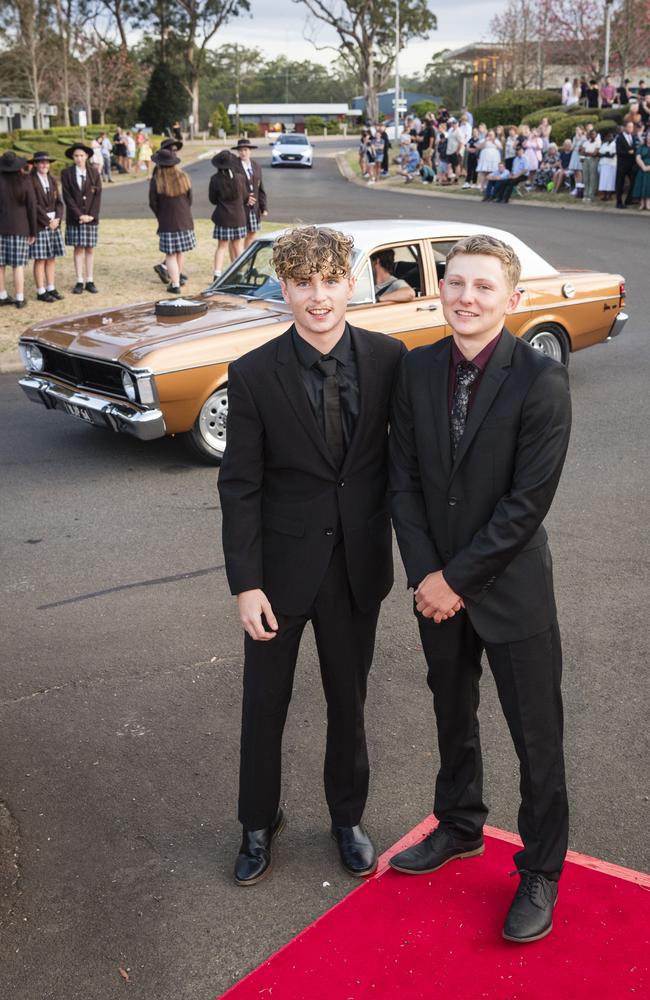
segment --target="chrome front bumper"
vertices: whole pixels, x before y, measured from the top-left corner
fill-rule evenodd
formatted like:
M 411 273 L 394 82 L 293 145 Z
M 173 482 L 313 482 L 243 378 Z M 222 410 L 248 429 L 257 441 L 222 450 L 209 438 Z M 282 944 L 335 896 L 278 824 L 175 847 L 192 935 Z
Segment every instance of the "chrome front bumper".
M 618 336 L 622 331 L 629 318 L 625 312 L 619 312 L 609 333 L 608 340 Z
M 141 440 L 151 440 L 165 435 L 165 424 L 162 412 L 157 409 L 141 410 L 127 402 L 115 402 L 69 387 L 43 376 L 29 373 L 18 381 L 30 400 L 43 404 L 46 408 L 62 410 L 91 424 L 108 428 L 116 432 L 127 433 Z

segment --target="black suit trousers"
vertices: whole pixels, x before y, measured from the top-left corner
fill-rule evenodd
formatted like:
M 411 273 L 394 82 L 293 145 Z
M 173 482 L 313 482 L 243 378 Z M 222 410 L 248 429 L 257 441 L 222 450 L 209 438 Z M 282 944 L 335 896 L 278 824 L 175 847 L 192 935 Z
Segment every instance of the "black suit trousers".
M 628 178 L 628 189 L 625 204 L 629 204 L 632 195 L 637 168 L 635 159 L 628 156 L 623 158 L 619 155 L 617 163 L 617 169 L 615 185 L 616 201 L 618 205 L 622 204 L 625 187 L 625 182 Z
M 434 813 L 441 825 L 470 840 L 480 834 L 488 813 L 482 797 L 483 771 L 478 716 L 481 658 L 484 648 L 520 764 L 520 805 L 518 825 L 524 848 L 514 855 L 516 867 L 542 873 L 553 880 L 559 878 L 568 845 L 568 810 L 563 751 L 563 714 L 561 692 L 562 653 L 557 622 L 533 637 L 510 643 L 484 643 L 474 629 L 465 610 L 438 625 L 417 615 L 428 671 L 427 683 L 432 691 L 437 724 L 440 762 L 435 788 Z
M 368 793 L 369 770 L 364 721 L 367 680 L 373 657 L 379 605 L 364 614 L 357 608 L 351 590 L 346 567 L 344 542 L 334 547 L 328 568 L 309 613 L 299 616 L 276 615 L 279 627 L 275 639 L 259 642 L 246 635 L 240 768 L 239 819 L 245 829 L 261 829 L 271 825 L 280 802 L 282 737 L 292 692 L 294 674 L 301 638 L 307 621 L 312 620 L 317 646 L 322 682 L 327 704 L 327 733 L 324 772 L 325 794 L 333 824 L 352 827 L 360 822 Z

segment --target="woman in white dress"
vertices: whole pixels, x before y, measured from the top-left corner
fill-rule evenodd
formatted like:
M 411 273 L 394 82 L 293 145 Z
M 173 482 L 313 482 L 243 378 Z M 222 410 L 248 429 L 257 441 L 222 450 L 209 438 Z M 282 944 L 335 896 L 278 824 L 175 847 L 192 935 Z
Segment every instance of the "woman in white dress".
M 615 138 L 613 132 L 608 132 L 605 137 L 604 142 L 600 145 L 598 166 L 599 178 L 598 190 L 602 197 L 602 201 L 608 201 L 612 199 L 612 194 L 615 190 L 615 185 L 617 168 L 616 147 Z
M 573 173 L 575 184 L 574 188 L 571 193 L 575 197 L 582 198 L 584 194 L 583 174 L 581 149 L 586 139 L 586 132 L 583 126 L 577 124 L 572 142 L 572 154 L 569 162 L 568 171 Z
M 484 193 L 487 181 L 488 174 L 496 172 L 498 168 L 501 157 L 501 145 L 497 139 L 494 130 L 489 130 L 486 135 L 484 140 L 478 143 L 476 148 L 480 151 L 477 167 L 480 191 Z
M 543 143 L 538 129 L 532 129 L 529 135 L 524 142 L 524 155 L 527 161 L 529 168 L 528 185 L 534 186 L 536 173 L 539 169 L 542 157 Z

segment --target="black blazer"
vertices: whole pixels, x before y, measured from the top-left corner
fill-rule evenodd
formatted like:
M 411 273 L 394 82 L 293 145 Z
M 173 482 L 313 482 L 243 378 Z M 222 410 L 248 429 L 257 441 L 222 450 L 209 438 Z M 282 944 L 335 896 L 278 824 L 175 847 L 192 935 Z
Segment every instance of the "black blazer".
M 94 223 L 98 223 L 101 203 L 101 180 L 99 172 L 88 162 L 86 166 L 86 177 L 82 189 L 78 186 L 76 178 L 76 168 L 74 164 L 63 169 L 60 174 L 62 195 L 66 210 L 66 224 L 78 225 L 80 216 L 85 215 L 91 216 Z
M 155 177 L 152 176 L 149 187 L 149 205 L 157 220 L 158 226 L 157 232 L 176 232 L 194 230 L 194 225 L 191 208 L 192 202 L 192 189 L 175 197 L 171 197 L 157 193 Z
M 243 161 L 239 160 L 239 168 L 244 178 L 246 185 L 248 195 L 253 194 L 256 199 L 256 204 L 252 208 L 259 220 L 261 214 L 267 210 L 267 196 L 264 188 L 262 176 L 262 168 L 256 161 L 250 160 L 253 175 L 250 181 L 243 165 Z
M 229 365 L 228 442 L 219 476 L 226 571 L 232 594 L 261 587 L 276 612 L 292 615 L 306 614 L 312 604 L 331 558 L 335 528 L 341 524 L 351 590 L 360 609 L 367 612 L 387 595 L 393 582 L 392 541 L 387 499 L 387 432 L 391 392 L 404 344 L 383 335 L 351 327 L 360 384 L 360 414 L 343 466 L 338 471 L 308 400 L 290 330 Z
M 46 194 L 36 172 L 32 172 L 30 178 L 33 184 L 36 205 L 38 230 L 41 230 L 49 227 L 49 223 L 48 212 L 54 212 L 57 219 L 61 220 L 63 216 L 63 202 L 61 198 L 56 180 L 51 174 L 48 174 L 49 192 Z
M 36 203 L 32 184 L 30 178 L 26 176 L 16 176 L 0 173 L 0 235 L 13 235 L 27 237 L 36 237 L 38 229 Z M 21 202 L 17 196 L 17 189 L 18 185 L 24 198 Z
M 626 164 L 624 163 L 635 164 L 635 159 L 637 147 L 633 140 L 629 145 L 623 133 L 621 132 L 616 136 L 615 141 L 617 159 L 617 163 Z
M 463 597 L 472 625 L 486 642 L 512 642 L 543 631 L 555 618 L 551 558 L 543 522 L 557 488 L 568 445 L 571 420 L 568 371 L 505 330 L 482 376 L 453 465 L 451 459 L 448 402 L 448 380 L 452 338 L 412 351 L 403 361 L 393 402 L 390 442 L 391 504 L 394 524 L 410 587 L 416 587 L 428 573 L 442 569 L 449 585 Z
M 217 225 L 227 228 L 245 228 L 247 224 L 247 202 L 249 194 L 245 176 L 238 169 L 233 169 L 233 175 L 238 185 L 239 193 L 233 202 L 226 202 L 221 200 L 219 195 L 218 172 L 212 175 L 209 186 L 209 201 L 216 206 L 211 216 L 212 221 Z

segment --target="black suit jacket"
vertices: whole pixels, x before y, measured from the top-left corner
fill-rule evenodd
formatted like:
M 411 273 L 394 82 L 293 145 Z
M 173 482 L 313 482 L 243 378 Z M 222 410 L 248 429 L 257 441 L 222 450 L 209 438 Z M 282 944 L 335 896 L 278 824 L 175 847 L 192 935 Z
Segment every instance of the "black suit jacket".
M 615 142 L 617 162 L 624 166 L 630 166 L 635 165 L 635 159 L 637 148 L 633 140 L 629 145 L 623 133 L 619 133 L 616 137 Z
M 259 220 L 260 214 L 267 210 L 267 197 L 263 183 L 261 166 L 255 161 L 251 160 L 253 175 L 250 181 L 244 169 L 243 162 L 237 157 L 239 161 L 239 168 L 244 177 L 248 194 L 253 194 L 256 199 L 256 203 L 253 209 Z
M 406 352 L 403 344 L 383 335 L 351 327 L 360 384 L 360 414 L 343 466 L 338 471 L 308 400 L 289 328 L 282 336 L 243 356 L 229 367 L 228 442 L 219 476 L 226 570 L 232 594 L 259 588 L 265 592 L 275 612 L 298 616 L 309 612 L 329 564 L 338 524 L 342 531 L 351 590 L 361 611 L 368 611 L 388 594 L 393 580 L 391 532 L 387 496 L 387 435 L 390 400 L 400 357 Z
M 63 216 L 63 203 L 61 198 L 56 180 L 50 173 L 48 176 L 49 192 L 46 194 L 41 183 L 38 178 L 37 174 L 34 172 L 29 176 L 33 186 L 36 205 L 38 229 L 41 230 L 49 227 L 49 223 L 48 212 L 55 212 L 55 218 L 61 220 Z
M 86 176 L 83 187 L 79 188 L 76 178 L 76 169 L 74 164 L 63 169 L 60 174 L 62 195 L 66 210 L 66 224 L 78 225 L 80 216 L 85 215 L 91 216 L 94 223 L 98 223 L 101 204 L 101 180 L 99 172 L 93 165 L 87 163 L 85 168 Z
M 555 618 L 551 557 L 543 522 L 557 488 L 568 445 L 571 417 L 567 369 L 504 331 L 480 381 L 454 463 L 451 459 L 448 402 L 448 377 L 451 354 L 451 337 L 412 352 L 403 361 L 393 403 L 390 442 L 391 495 L 393 519 L 410 586 L 416 587 L 428 573 L 442 569 L 449 585 L 463 597 L 472 625 L 486 642 L 512 642 L 531 636 L 545 629 Z

